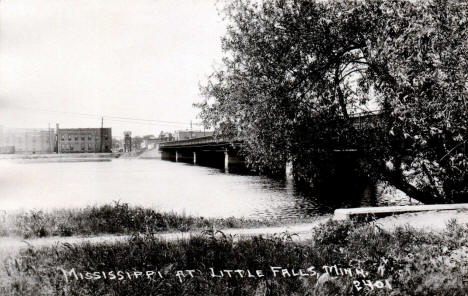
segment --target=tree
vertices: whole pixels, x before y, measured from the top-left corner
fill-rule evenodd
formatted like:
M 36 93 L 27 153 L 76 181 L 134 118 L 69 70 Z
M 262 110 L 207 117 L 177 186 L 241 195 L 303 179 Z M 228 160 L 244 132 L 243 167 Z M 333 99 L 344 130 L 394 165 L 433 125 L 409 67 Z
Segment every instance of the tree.
M 468 180 L 467 155 L 464 147 L 467 140 L 468 111 L 466 102 L 467 98 L 468 58 L 467 1 L 434 0 L 419 5 L 403 1 L 393 1 L 382 3 L 381 9 L 384 13 L 384 17 L 378 28 L 379 35 L 368 48 L 368 62 L 372 67 L 369 73 L 387 121 L 388 139 L 381 146 L 387 148 L 382 158 L 392 163 L 392 171 L 384 171 L 384 175 L 395 185 L 419 199 L 431 201 L 453 201 L 466 199 L 468 191 Z
M 287 160 L 293 161 L 297 179 L 311 182 L 317 174 L 325 175 L 328 169 L 320 169 L 334 154 L 334 150 L 358 145 L 365 159 L 363 173 L 372 174 L 391 183 L 417 199 L 427 201 L 448 200 L 468 189 L 466 153 L 457 153 L 466 141 L 467 109 L 465 103 L 467 91 L 467 26 L 467 1 L 437 0 L 417 3 L 401 0 L 373 0 L 334 2 L 296 1 L 281 0 L 260 2 L 233 0 L 223 10 L 230 23 L 222 43 L 225 54 L 223 68 L 214 72 L 202 90 L 206 100 L 198 105 L 205 124 L 212 127 L 225 137 L 244 140 L 243 150 L 250 165 L 260 170 L 280 171 Z M 382 112 L 381 120 L 357 129 L 355 113 L 359 110 L 366 109 L 370 102 Z

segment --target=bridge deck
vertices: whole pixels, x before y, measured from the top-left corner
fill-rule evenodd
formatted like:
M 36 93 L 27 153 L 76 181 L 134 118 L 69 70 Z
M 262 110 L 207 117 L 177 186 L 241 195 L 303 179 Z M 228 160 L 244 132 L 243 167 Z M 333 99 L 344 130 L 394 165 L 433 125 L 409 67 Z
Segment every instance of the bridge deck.
M 212 136 L 207 136 L 203 137 L 181 140 L 168 142 L 164 142 L 159 144 L 159 150 L 166 149 L 183 148 L 208 147 L 206 146 L 212 147 L 227 146 L 231 143 L 225 139 L 221 138 L 215 138 Z
M 185 148 L 213 147 L 219 147 L 228 146 L 233 143 L 225 138 L 216 138 L 212 136 L 206 136 L 200 137 L 174 141 L 159 143 L 159 149 L 162 150 L 166 149 Z M 366 112 L 361 114 L 355 114 L 351 116 L 355 128 L 360 129 L 372 127 L 376 128 L 379 124 L 381 116 L 381 113 L 370 112 Z M 356 151 L 355 147 L 348 147 L 348 149 L 340 148 L 335 151 L 343 152 L 347 152 Z M 234 141 L 234 146 L 239 146 L 242 141 Z

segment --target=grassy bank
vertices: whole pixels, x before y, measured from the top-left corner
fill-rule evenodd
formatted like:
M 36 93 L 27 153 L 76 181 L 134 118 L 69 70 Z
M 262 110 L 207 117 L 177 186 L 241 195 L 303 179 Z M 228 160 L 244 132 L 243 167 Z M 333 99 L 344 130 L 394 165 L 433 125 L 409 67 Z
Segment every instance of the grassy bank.
M 102 234 L 118 234 L 149 233 L 173 231 L 179 231 L 200 230 L 214 228 L 244 228 L 285 225 L 283 223 L 308 222 L 313 219 L 277 220 L 259 220 L 231 218 L 219 219 L 186 216 L 175 213 L 162 213 L 148 208 L 132 207 L 125 203 L 116 203 L 100 206 L 93 206 L 80 209 L 45 211 L 33 211 L 11 214 L 5 214 L 1 217 L 0 230 L 0 236 L 19 236 L 27 238 L 54 236 L 91 235 Z
M 452 295 L 466 295 L 468 291 L 468 227 L 451 223 L 443 233 L 427 233 L 408 228 L 400 228 L 392 232 L 387 232 L 374 225 L 330 222 L 315 229 L 314 240 L 296 244 L 286 235 L 269 238 L 256 237 L 236 242 L 220 233 L 203 235 L 183 242 L 163 242 L 151 236 L 137 236 L 127 241 L 110 246 L 85 244 L 77 246 L 66 245 L 36 250 L 25 250 L 18 258 L 6 261 L 0 291 L 1 295 Z M 243 276 L 234 270 L 244 270 Z M 193 277 L 187 272 L 192 269 Z M 210 268 L 215 272 L 213 278 Z

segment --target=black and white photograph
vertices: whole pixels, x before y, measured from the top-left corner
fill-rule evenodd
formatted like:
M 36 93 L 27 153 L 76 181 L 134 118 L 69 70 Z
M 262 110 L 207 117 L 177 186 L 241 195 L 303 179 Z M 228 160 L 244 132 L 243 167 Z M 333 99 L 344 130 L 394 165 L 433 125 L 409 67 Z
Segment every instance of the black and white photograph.
M 468 0 L 0 0 L 0 296 L 180 296 L 234 296 L 431 295 L 468 296 Z

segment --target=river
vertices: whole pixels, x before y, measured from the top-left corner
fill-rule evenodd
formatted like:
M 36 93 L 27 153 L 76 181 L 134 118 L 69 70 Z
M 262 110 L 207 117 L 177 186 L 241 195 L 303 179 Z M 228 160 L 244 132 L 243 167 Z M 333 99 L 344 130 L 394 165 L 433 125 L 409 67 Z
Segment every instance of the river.
M 260 219 L 310 217 L 332 212 L 335 208 L 342 207 L 366 205 L 378 205 L 379 201 L 364 190 L 362 194 L 351 194 L 348 189 L 347 194 L 338 196 L 315 196 L 296 187 L 291 181 L 275 180 L 260 176 L 229 174 L 217 169 L 154 159 L 114 159 L 110 162 L 54 163 L 17 163 L 4 160 L 0 161 L 0 210 L 17 210 L 67 208 L 77 208 L 92 205 L 99 205 L 116 201 L 152 208 L 162 211 L 170 211 L 190 215 L 209 217 L 239 217 Z M 338 188 L 344 184 L 336 184 Z

